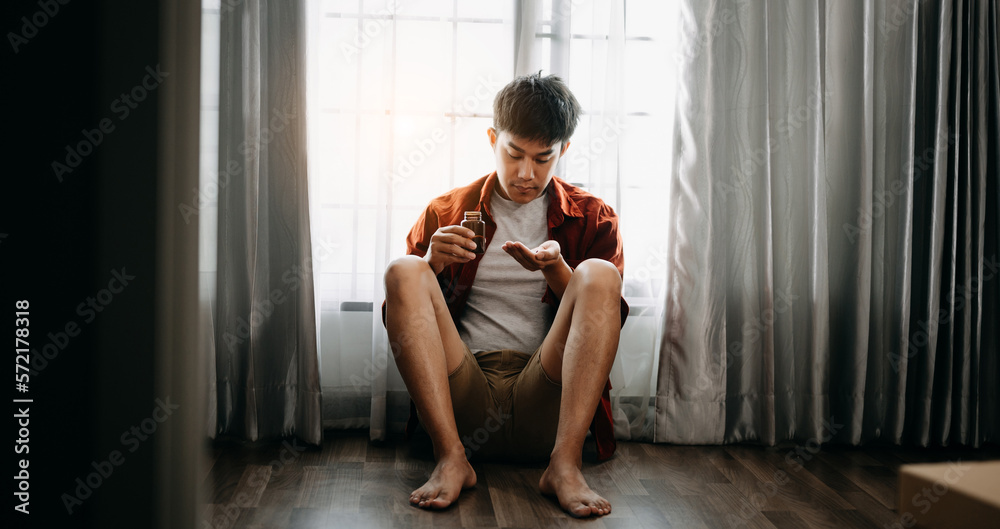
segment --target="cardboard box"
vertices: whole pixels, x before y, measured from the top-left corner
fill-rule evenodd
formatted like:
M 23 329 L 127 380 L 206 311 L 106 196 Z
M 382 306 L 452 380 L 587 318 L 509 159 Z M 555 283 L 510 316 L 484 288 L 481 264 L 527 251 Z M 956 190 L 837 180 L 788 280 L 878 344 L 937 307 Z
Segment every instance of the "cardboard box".
M 1000 528 L 1000 461 L 976 462 L 964 462 L 960 460 L 946 463 L 905 465 L 900 468 L 899 481 L 898 523 L 889 527 L 933 529 L 977 528 Z

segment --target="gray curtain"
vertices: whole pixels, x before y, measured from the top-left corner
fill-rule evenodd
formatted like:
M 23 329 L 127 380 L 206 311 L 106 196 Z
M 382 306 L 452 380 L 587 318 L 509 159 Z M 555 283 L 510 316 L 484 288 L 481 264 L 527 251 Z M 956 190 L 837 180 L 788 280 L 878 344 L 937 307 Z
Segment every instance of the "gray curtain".
M 321 397 L 319 380 L 307 187 L 305 117 L 305 41 L 304 0 L 274 2 L 247 0 L 223 6 L 221 10 L 217 275 L 215 321 L 215 371 L 217 431 L 253 440 L 294 434 L 313 444 L 321 443 Z
M 1000 274 L 997 212 L 1000 208 L 998 112 L 997 3 L 988 1 L 908 0 L 710 2 L 686 0 L 682 12 L 688 32 L 682 60 L 675 142 L 675 176 L 672 189 L 667 303 L 656 399 L 655 440 L 682 443 L 760 442 L 770 444 L 790 439 L 861 443 L 875 440 L 921 445 L 978 444 L 998 440 L 998 345 Z

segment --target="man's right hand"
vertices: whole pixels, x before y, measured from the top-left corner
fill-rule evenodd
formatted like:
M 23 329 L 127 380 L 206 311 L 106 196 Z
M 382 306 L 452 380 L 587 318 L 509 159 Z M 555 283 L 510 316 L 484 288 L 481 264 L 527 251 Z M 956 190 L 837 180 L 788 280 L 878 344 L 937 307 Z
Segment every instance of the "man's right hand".
M 454 263 L 466 263 L 476 258 L 477 254 L 471 251 L 477 246 L 472 238 L 475 234 L 472 230 L 458 225 L 440 227 L 431 237 L 428 250 L 424 258 L 437 276 L 445 267 Z

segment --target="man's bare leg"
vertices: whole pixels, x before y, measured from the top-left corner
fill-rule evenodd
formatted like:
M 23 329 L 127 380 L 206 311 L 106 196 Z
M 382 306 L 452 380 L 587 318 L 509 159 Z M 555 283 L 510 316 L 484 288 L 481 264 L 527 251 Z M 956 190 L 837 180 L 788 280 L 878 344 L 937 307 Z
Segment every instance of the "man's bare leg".
M 447 375 L 458 368 L 464 356 L 464 345 L 450 316 L 447 306 L 431 268 L 424 260 L 414 256 L 407 256 L 390 263 L 385 275 L 386 299 L 386 327 L 396 364 L 417 410 L 420 419 L 433 442 L 436 466 L 427 482 L 410 494 L 410 502 L 423 508 L 441 509 L 450 505 L 459 495 L 462 490 L 476 485 L 476 475 L 468 461 L 457 431 Z
M 577 267 L 565 291 L 553 324 L 540 350 L 543 371 L 552 379 L 562 384 L 561 402 L 556 437 L 549 464 L 538 484 L 543 493 L 557 496 L 560 505 L 569 514 L 579 517 L 608 514 L 611 510 L 611 504 L 588 486 L 581 472 L 583 444 L 610 372 L 617 350 L 620 331 L 620 306 L 621 278 L 616 268 L 606 261 L 588 260 Z

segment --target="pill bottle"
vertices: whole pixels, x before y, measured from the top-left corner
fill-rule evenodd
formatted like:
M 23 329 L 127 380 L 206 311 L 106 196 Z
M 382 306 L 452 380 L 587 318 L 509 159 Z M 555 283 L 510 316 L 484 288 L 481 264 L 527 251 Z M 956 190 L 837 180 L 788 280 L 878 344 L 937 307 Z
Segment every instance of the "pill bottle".
M 473 231 L 474 233 L 473 241 L 477 244 L 473 252 L 477 254 L 483 254 L 485 251 L 485 224 L 481 219 L 481 213 L 477 211 L 466 211 L 464 220 L 460 225 Z

